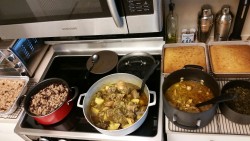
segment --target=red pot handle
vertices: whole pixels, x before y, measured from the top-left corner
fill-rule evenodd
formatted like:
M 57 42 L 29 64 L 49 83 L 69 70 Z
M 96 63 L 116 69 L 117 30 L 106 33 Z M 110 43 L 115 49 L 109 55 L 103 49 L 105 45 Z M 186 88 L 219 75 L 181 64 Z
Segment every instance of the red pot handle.
M 75 92 L 73 97 L 69 100 L 67 102 L 68 106 L 70 103 L 71 102 L 77 97 L 78 93 L 78 88 L 76 87 L 71 87 L 71 91 L 73 88 Z

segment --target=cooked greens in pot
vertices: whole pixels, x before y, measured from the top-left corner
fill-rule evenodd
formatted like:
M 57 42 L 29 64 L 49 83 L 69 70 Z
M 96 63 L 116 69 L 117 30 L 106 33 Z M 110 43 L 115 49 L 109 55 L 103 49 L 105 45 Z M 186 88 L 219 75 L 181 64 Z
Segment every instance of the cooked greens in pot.
M 229 107 L 235 111 L 239 113 L 244 114 L 250 115 L 250 89 L 245 88 L 238 86 L 236 87 L 230 88 L 225 91 L 226 94 L 236 94 L 237 96 L 234 100 L 226 102 Z
M 166 98 L 172 106 L 182 111 L 194 113 L 205 111 L 211 108 L 213 106 L 211 105 L 212 104 L 199 107 L 196 107 L 195 105 L 202 102 L 212 99 L 214 96 L 211 90 L 207 87 L 201 82 L 193 81 L 192 80 L 186 81 L 181 80 L 180 82 L 176 83 L 169 87 L 165 93 L 165 96 Z
M 147 108 L 148 102 L 148 98 L 144 92 L 140 94 L 136 91 L 140 88 L 139 87 L 133 84 L 122 81 L 119 81 L 119 82 L 102 86 L 101 89 L 96 92 L 91 99 L 89 109 L 90 117 L 92 121 L 93 124 L 98 127 L 103 129 L 112 130 L 122 129 L 130 126 L 142 117 Z

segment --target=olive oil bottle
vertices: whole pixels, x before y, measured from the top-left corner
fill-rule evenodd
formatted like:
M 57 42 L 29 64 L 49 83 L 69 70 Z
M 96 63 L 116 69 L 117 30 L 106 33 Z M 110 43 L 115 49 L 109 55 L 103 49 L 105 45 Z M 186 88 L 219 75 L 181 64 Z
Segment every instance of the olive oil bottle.
M 178 39 L 178 20 L 177 16 L 174 12 L 174 10 L 175 4 L 171 2 L 170 1 L 169 8 L 169 12 L 166 18 L 166 20 L 165 25 L 166 23 L 165 30 L 165 42 L 168 43 L 176 43 Z

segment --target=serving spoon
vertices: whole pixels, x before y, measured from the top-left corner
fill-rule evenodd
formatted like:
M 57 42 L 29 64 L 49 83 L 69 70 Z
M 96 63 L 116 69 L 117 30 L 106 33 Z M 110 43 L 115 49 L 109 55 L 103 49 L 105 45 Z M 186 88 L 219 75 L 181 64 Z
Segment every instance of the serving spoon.
M 86 73 L 85 75 L 85 79 L 87 79 L 89 75 L 89 74 L 92 70 L 94 67 L 94 66 L 99 59 L 99 55 L 97 54 L 93 54 L 91 57 L 92 66 L 90 68 Z
M 152 67 L 151 65 L 151 67 L 148 71 L 148 73 L 147 71 L 143 79 L 140 89 L 136 90 L 139 92 L 140 95 L 144 90 L 146 82 L 154 71 L 159 64 L 159 63 L 158 59 L 155 64 L 154 63 Z
M 228 94 L 223 94 L 219 96 L 213 98 L 207 101 L 197 104 L 196 103 L 196 107 L 198 107 L 205 106 L 205 105 L 218 103 L 232 100 L 236 98 L 238 96 L 236 94 L 232 93 L 226 93 Z

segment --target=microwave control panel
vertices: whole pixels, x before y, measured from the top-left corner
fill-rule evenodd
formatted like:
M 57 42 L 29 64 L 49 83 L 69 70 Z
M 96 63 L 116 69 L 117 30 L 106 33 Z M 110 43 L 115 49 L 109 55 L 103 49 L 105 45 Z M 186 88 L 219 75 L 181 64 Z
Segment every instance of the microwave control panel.
M 154 12 L 153 4 L 153 0 L 124 0 L 125 11 L 126 11 L 127 16 L 132 15 L 138 15 L 153 14 Z

